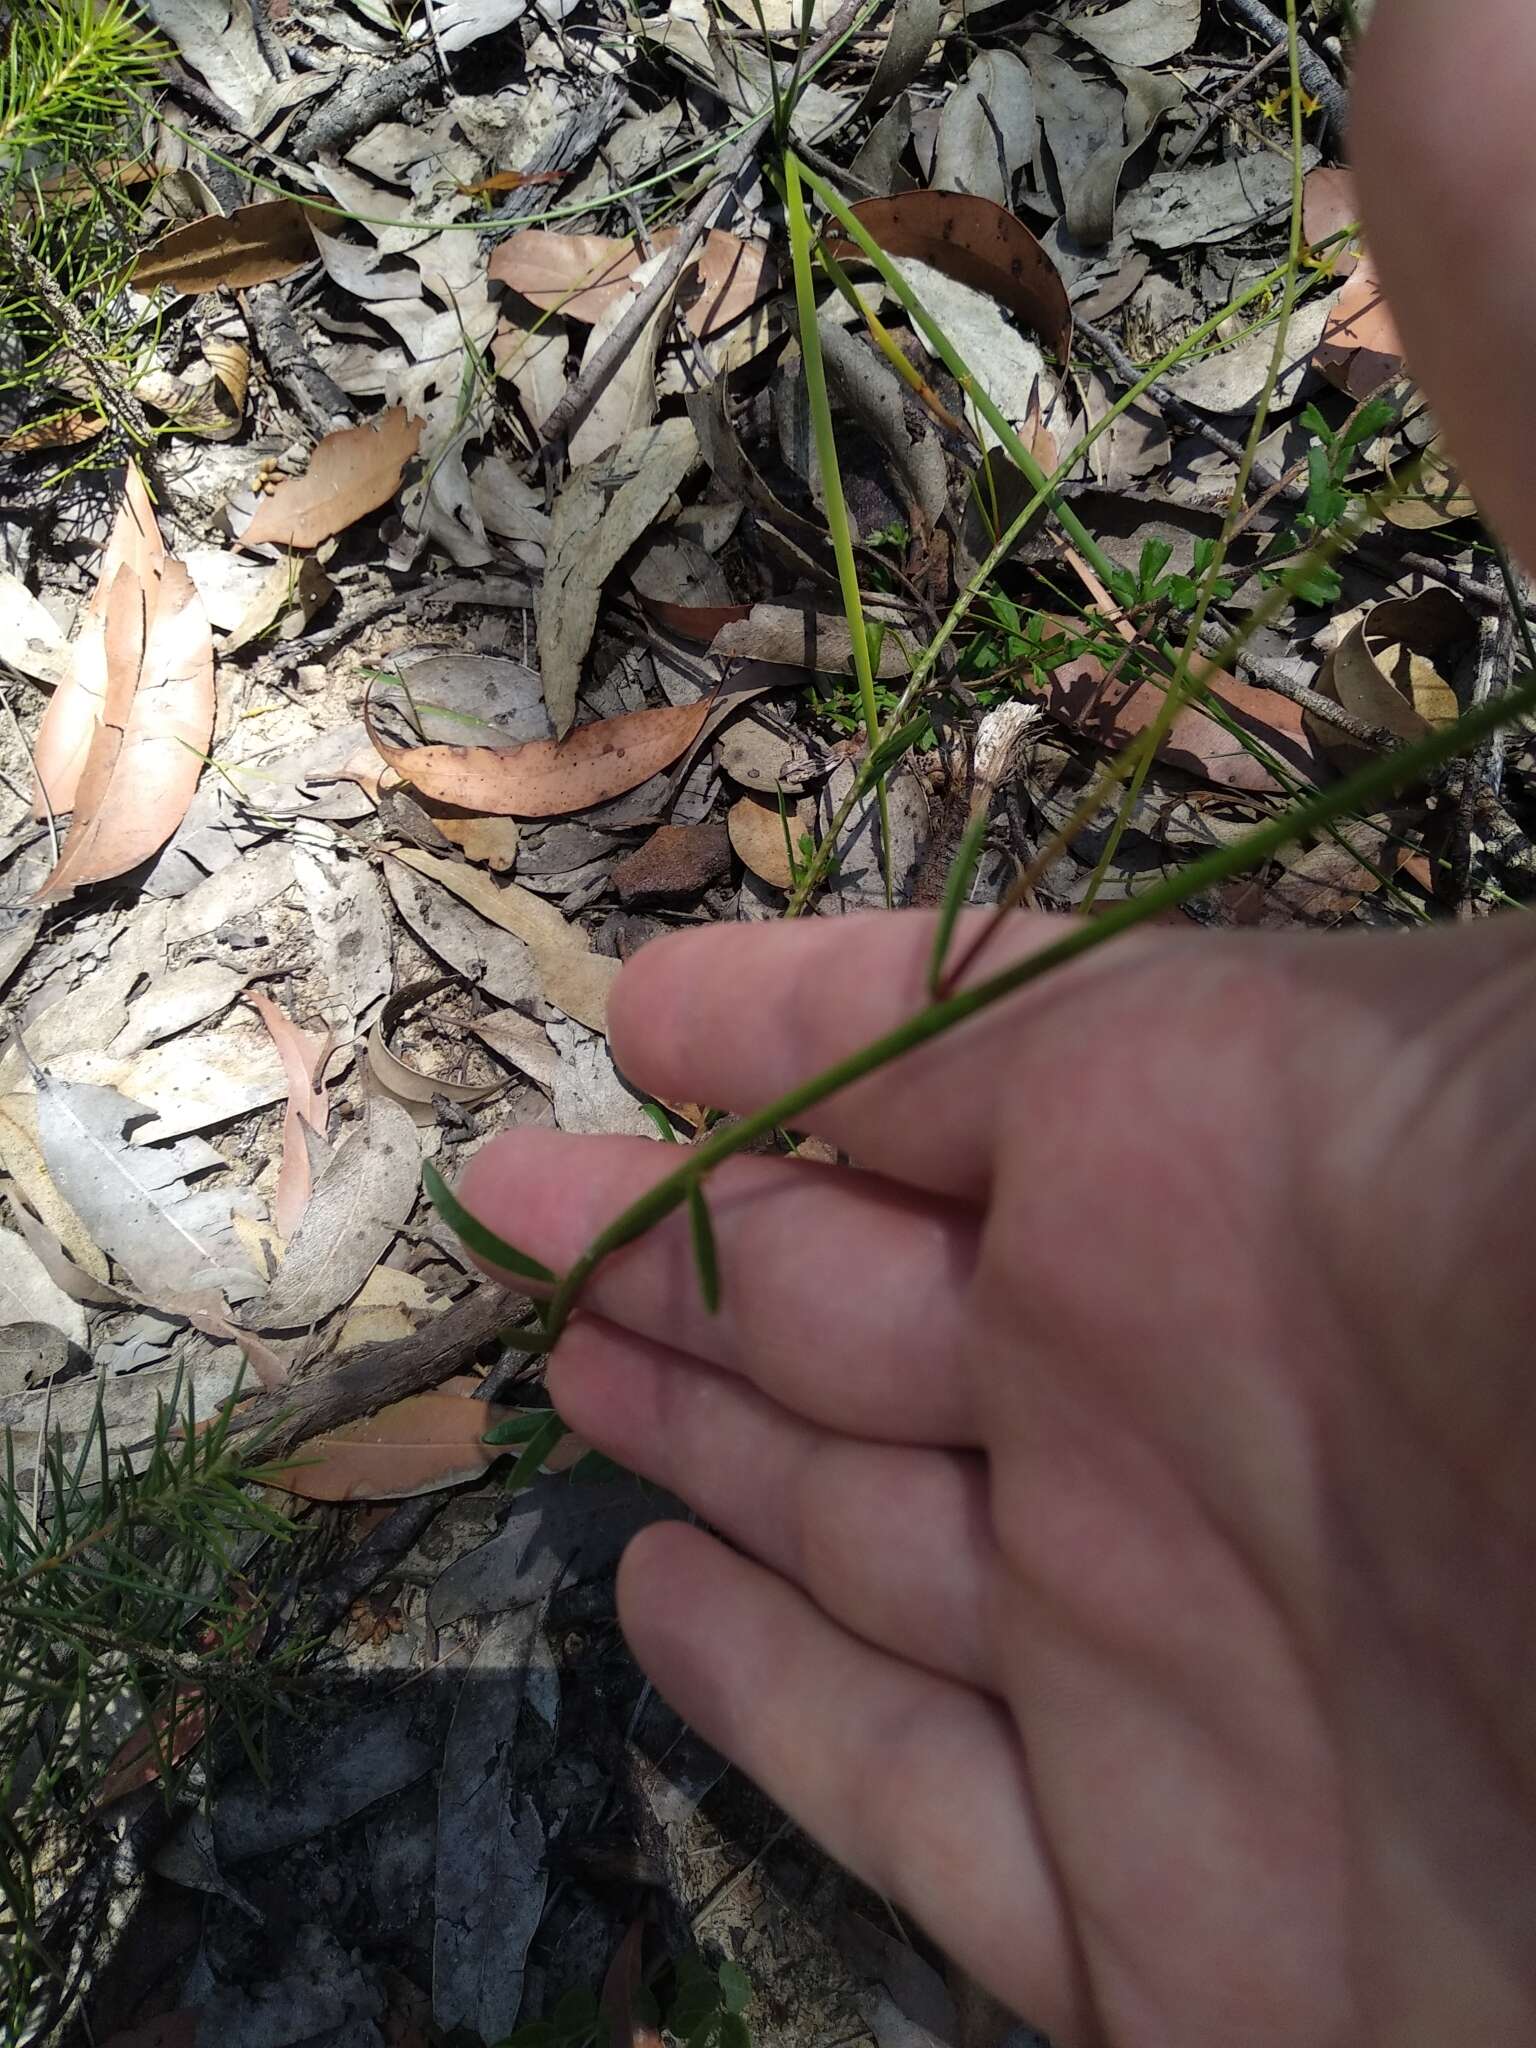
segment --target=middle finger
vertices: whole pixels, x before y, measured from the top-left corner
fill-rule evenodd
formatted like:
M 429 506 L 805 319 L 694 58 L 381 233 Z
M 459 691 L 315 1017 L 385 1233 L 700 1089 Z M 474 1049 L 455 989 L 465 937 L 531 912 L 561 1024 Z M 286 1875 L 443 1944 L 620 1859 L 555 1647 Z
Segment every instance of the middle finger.
M 686 1213 L 681 1209 L 597 1267 L 580 1305 L 636 1333 L 749 1379 L 775 1401 L 833 1430 L 891 1441 L 974 1445 L 980 1440 L 959 1335 L 979 1238 L 975 1216 L 964 1206 L 906 1193 L 872 1174 L 782 1159 L 743 1157 L 730 1160 L 709 1180 L 707 1194 L 720 1270 L 720 1307 L 712 1314 L 701 1299 Z M 678 1151 L 643 1139 L 569 1136 L 527 1126 L 504 1134 L 476 1155 L 459 1186 L 460 1199 L 489 1227 L 559 1272 L 571 1263 L 600 1229 L 680 1162 Z

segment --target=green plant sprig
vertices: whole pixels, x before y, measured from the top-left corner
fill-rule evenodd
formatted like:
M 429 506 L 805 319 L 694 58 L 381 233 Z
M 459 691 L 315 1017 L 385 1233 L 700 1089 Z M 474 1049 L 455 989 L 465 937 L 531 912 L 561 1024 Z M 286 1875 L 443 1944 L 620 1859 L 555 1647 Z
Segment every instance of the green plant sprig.
M 719 1165 L 777 1127 L 792 1127 L 816 1104 L 948 1031 L 1051 972 L 1265 860 L 1295 840 L 1321 830 L 1356 809 L 1376 805 L 1455 756 L 1466 752 L 1536 707 L 1536 678 L 1529 677 L 1501 698 L 1474 709 L 1446 730 L 1370 763 L 1327 790 L 1288 809 L 1230 846 L 1216 849 L 1136 896 L 1110 907 L 1092 922 L 1072 925 L 1059 939 L 979 984 L 928 1004 L 910 1019 L 709 1138 L 678 1169 L 651 1188 L 598 1233 L 562 1276 L 550 1301 L 544 1322 L 552 1340 L 559 1336 L 592 1274 L 610 1255 L 639 1238 L 684 1202 Z M 527 1258 L 477 1219 L 475 1248 L 511 1270 Z
M 1203 626 L 1212 607 L 1234 535 L 1244 512 L 1249 484 L 1283 367 L 1291 323 L 1300 292 L 1304 202 L 1301 95 L 1296 0 L 1286 0 L 1286 22 L 1290 78 L 1291 140 L 1291 179 L 1288 242 L 1280 309 L 1270 358 L 1221 530 L 1189 620 L 1184 642 L 1175 659 L 1171 679 L 1124 792 L 1116 818 L 1091 876 L 1082 909 L 1090 912 L 1128 825 L 1157 752 L 1166 739 L 1178 713 L 1196 688 L 1194 665 Z
M 1087 451 L 1165 375 L 1233 315 L 1280 283 L 1285 271 L 1283 264 L 1259 279 L 1185 336 L 1144 372 L 1079 439 L 1050 476 L 1034 486 L 1032 495 L 958 594 L 930 643 L 921 653 L 887 726 L 897 727 L 909 717 L 943 651 L 1022 534 Z M 867 756 L 851 790 L 839 805 L 817 850 L 813 853 L 791 895 L 786 915 L 798 915 L 822 880 L 846 821 L 870 787 Z M 861 245 L 887 283 L 898 272 L 856 220 L 852 223 L 864 240 Z M 1254 745 L 1250 735 L 1242 735 L 1245 744 Z

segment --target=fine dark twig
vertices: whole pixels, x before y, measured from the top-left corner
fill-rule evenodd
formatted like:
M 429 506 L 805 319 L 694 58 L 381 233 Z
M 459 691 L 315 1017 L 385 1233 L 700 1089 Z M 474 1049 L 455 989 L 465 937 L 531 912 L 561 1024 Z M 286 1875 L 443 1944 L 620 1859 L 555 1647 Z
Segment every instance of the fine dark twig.
M 1450 890 L 1457 915 L 1464 918 L 1486 915 L 1489 908 L 1477 886 L 1477 840 L 1479 823 L 1499 800 L 1504 756 L 1504 734 L 1496 730 L 1459 764 L 1456 812 L 1450 855 Z M 1486 580 L 1505 600 L 1497 610 L 1486 611 L 1480 623 L 1477 665 L 1471 700 L 1473 708 L 1486 704 L 1510 687 L 1515 634 L 1515 605 L 1508 598 L 1521 595 L 1512 573 L 1495 563 Z
M 1336 138 L 1342 138 L 1346 130 L 1348 114 L 1348 96 L 1324 60 L 1305 39 L 1298 37 L 1298 71 L 1304 89 L 1319 104 Z M 1226 8 L 1271 47 L 1276 43 L 1287 43 L 1289 33 L 1286 23 L 1259 0 L 1223 0 Z
M 435 1386 L 474 1361 L 480 1350 L 504 1329 L 525 1319 L 529 1308 L 524 1299 L 486 1282 L 438 1318 L 404 1338 L 364 1347 L 323 1375 L 257 1395 L 230 1421 L 230 1436 L 262 1430 L 261 1461 L 274 1462 L 313 1436 Z

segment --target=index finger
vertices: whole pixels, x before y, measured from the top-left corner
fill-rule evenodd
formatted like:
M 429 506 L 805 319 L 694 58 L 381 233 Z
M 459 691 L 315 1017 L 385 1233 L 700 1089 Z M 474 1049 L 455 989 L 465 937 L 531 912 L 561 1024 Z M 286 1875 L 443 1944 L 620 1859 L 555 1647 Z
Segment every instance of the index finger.
M 911 1018 L 928 1003 L 926 980 L 938 913 L 876 912 L 844 918 L 714 929 L 665 937 L 636 954 L 616 984 L 609 1011 L 610 1041 L 629 1081 L 667 1099 L 750 1113 Z M 998 1132 L 998 1096 L 1028 1034 L 1072 1014 L 1088 982 L 1146 959 L 1148 948 L 1135 941 L 1110 948 L 1114 958 L 1076 962 L 803 1112 L 794 1122 L 849 1152 L 861 1164 L 909 1185 L 978 1203 L 987 1195 Z M 984 975 L 1061 937 L 1063 919 L 1022 914 L 1011 918 L 985 958 Z M 991 913 L 978 911 L 957 925 L 953 958 L 967 945 Z M 1178 943 L 1166 933 L 1153 944 Z

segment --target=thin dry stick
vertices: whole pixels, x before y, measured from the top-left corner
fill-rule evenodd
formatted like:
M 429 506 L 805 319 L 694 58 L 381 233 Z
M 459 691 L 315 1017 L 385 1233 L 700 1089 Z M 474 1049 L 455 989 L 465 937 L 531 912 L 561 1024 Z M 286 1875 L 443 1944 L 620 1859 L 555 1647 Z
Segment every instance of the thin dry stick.
M 1343 136 L 1348 116 L 1348 96 L 1328 66 L 1303 38 L 1298 36 L 1298 75 L 1308 94 L 1319 104 L 1336 135 Z M 1259 0 L 1224 0 L 1225 7 L 1269 44 L 1288 41 L 1288 25 Z
M 1211 104 L 1190 140 L 1168 168 L 1172 174 L 1184 168 L 1222 117 L 1250 88 L 1266 72 L 1287 55 L 1287 42 L 1282 38 L 1256 63 L 1240 76 L 1230 88 Z
M 585 416 L 656 310 L 674 290 L 695 249 L 713 223 L 726 196 L 753 158 L 775 111 L 770 104 L 751 122 L 725 157 L 720 168 L 680 226 L 664 260 L 648 284 L 638 292 L 626 313 L 541 426 L 539 456 L 545 463 L 553 459 L 576 424 Z M 809 53 L 806 70 L 814 69 L 839 45 L 858 18 L 868 0 L 847 0 Z

